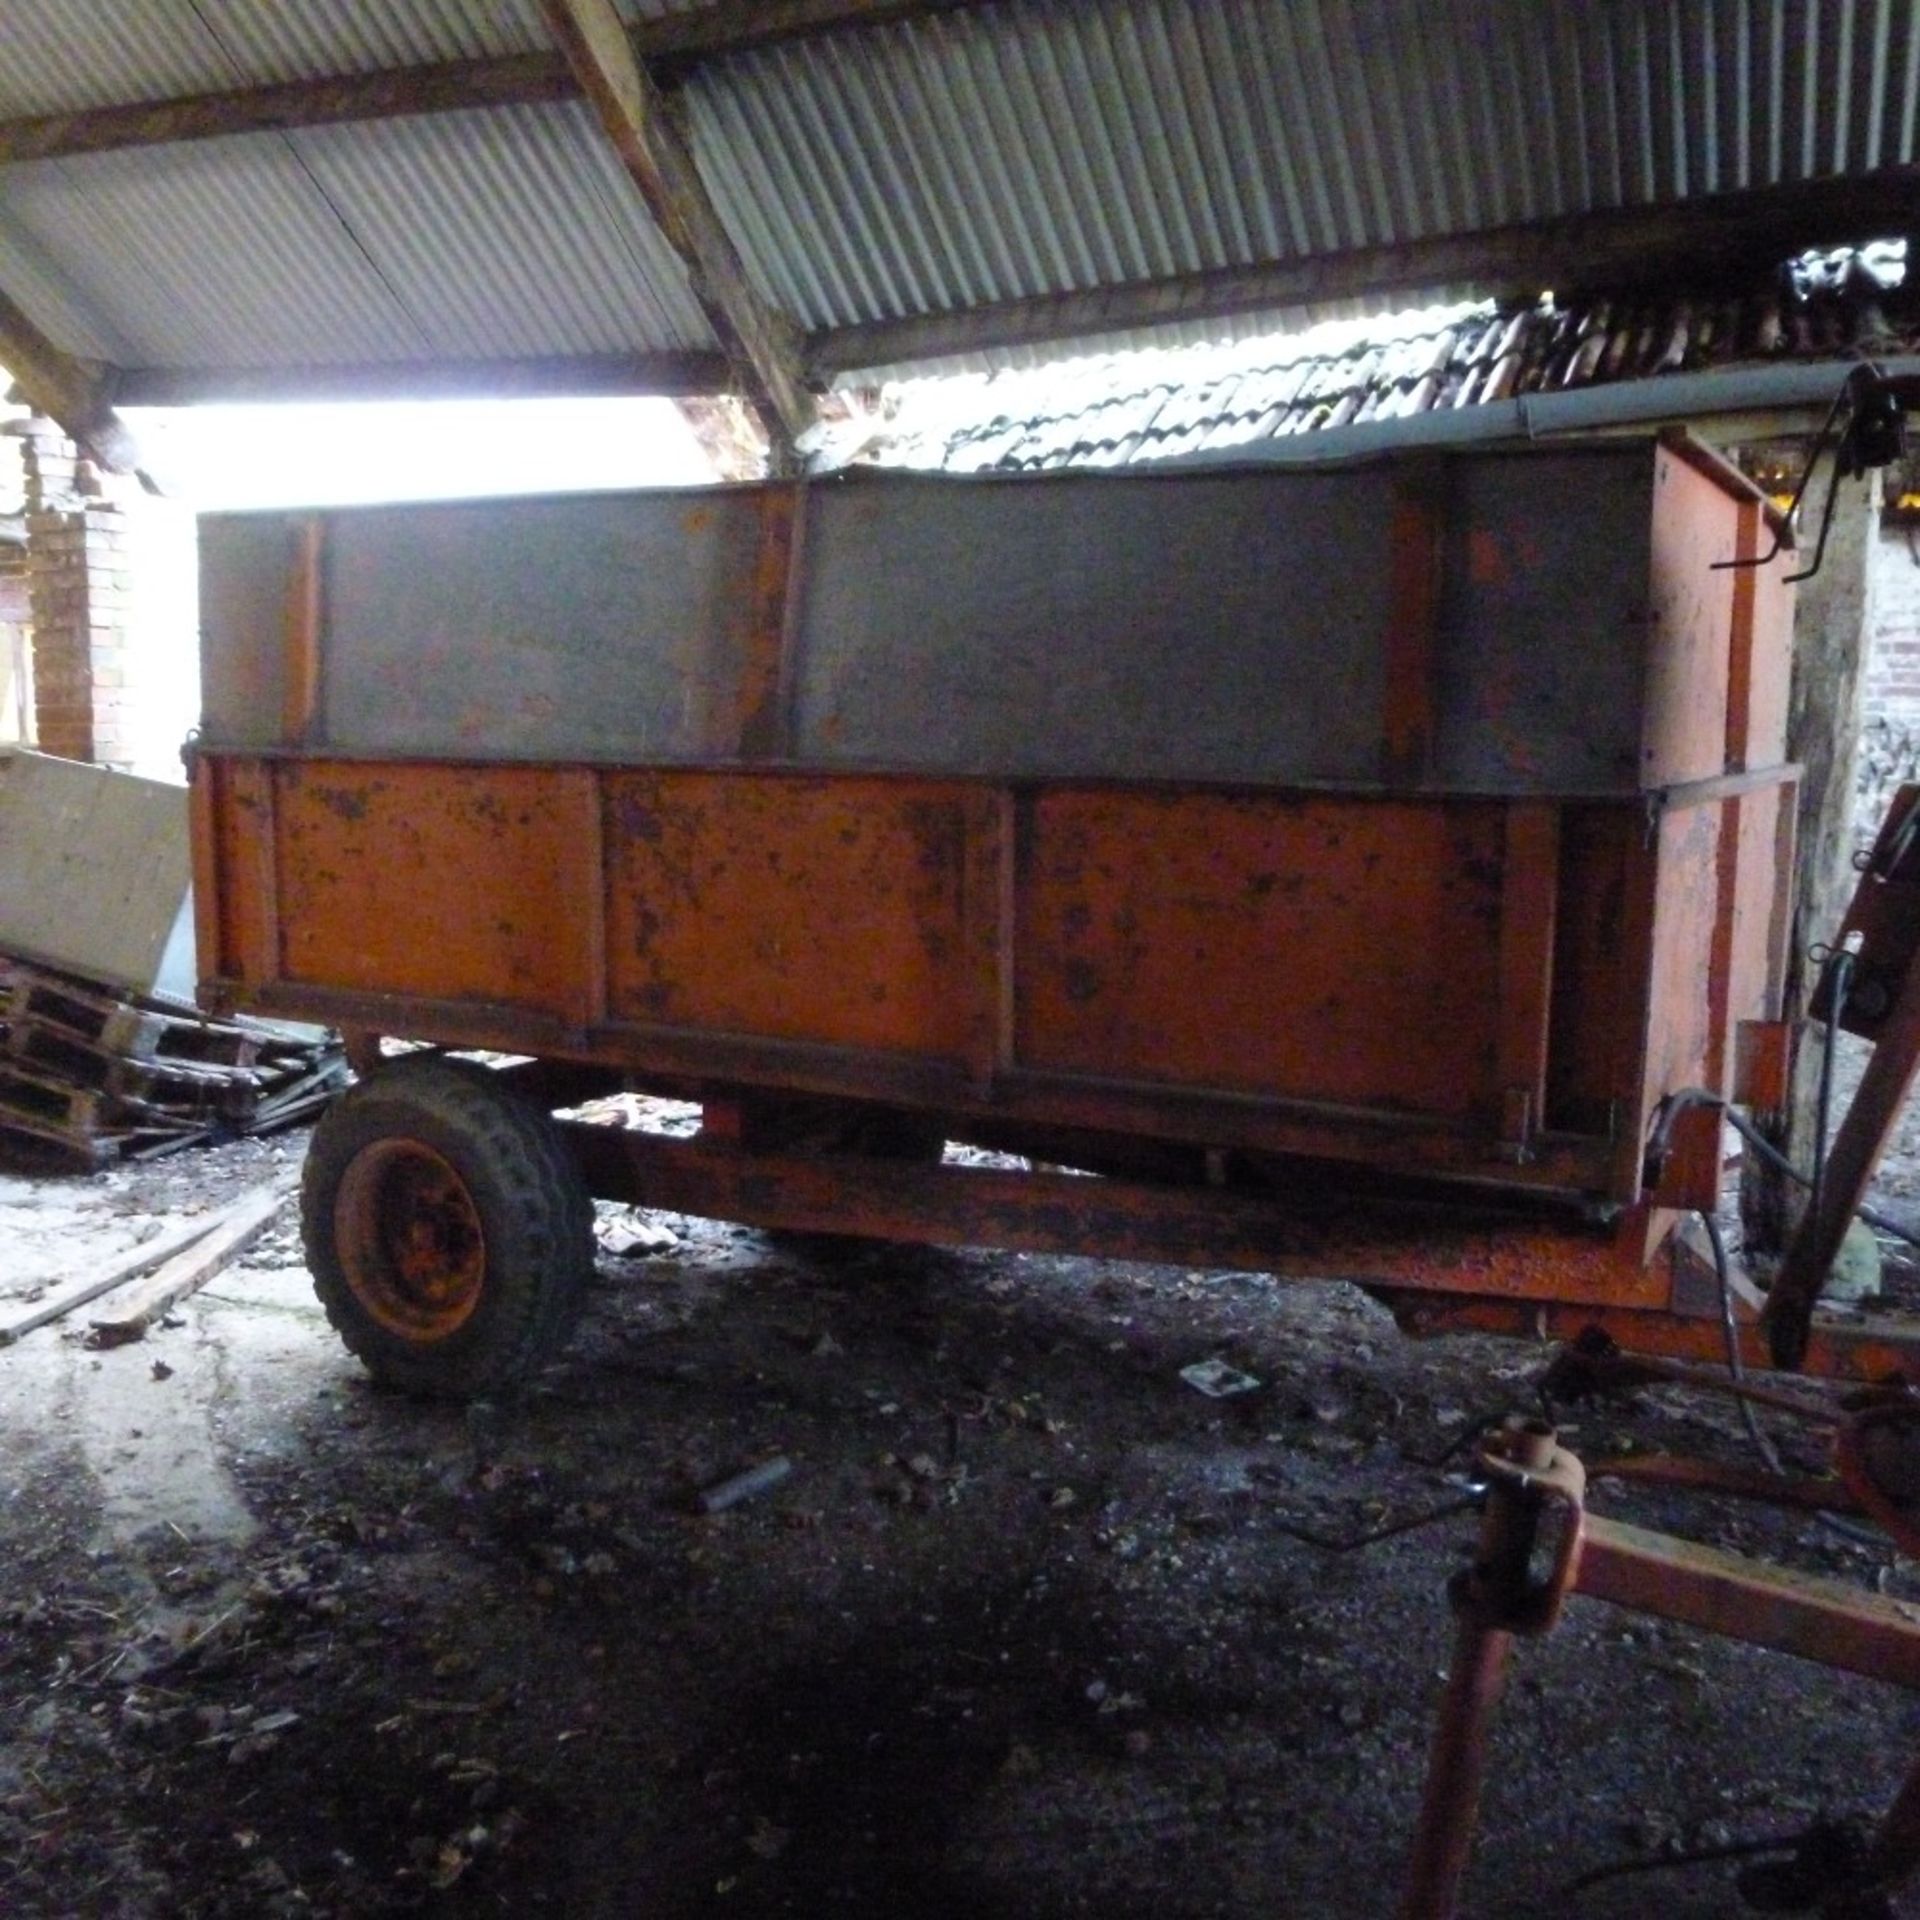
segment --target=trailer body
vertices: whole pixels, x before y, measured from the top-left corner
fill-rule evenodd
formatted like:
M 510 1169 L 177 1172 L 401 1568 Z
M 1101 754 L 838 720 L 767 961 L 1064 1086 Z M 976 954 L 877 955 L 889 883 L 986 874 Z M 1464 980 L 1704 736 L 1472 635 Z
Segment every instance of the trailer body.
M 1022 1244 L 1159 1244 L 1118 1230 L 1119 1186 L 1004 1196 L 968 1217 L 943 1212 L 934 1167 L 849 1168 L 842 1201 L 755 1198 L 746 1163 L 820 1138 L 823 1116 L 859 1113 L 1149 1183 L 1189 1225 L 1163 1248 L 1285 1266 L 1284 1225 L 1203 1227 L 1202 1215 L 1335 1196 L 1358 1236 L 1295 1253 L 1448 1295 L 1662 1308 L 1673 1283 L 1651 1263 L 1678 1211 L 1718 1200 L 1718 1119 L 1693 1112 L 1650 1168 L 1654 1115 L 1678 1091 L 1777 1099 L 1796 773 L 1783 759 L 1792 607 L 1786 560 L 1732 569 L 1773 542 L 1767 503 L 1714 455 L 1676 438 L 1371 461 L 1351 467 L 963 479 L 873 475 L 700 491 L 213 517 L 203 522 L 204 721 L 193 774 L 199 948 L 207 1002 L 587 1068 L 707 1105 L 701 1166 L 649 1162 L 654 1191 L 742 1217 Z M 1543 1258 L 1517 1279 L 1426 1226 L 1367 1227 L 1370 1193 L 1395 1206 L 1488 1207 Z M 1399 1264 L 1363 1251 L 1398 1234 Z

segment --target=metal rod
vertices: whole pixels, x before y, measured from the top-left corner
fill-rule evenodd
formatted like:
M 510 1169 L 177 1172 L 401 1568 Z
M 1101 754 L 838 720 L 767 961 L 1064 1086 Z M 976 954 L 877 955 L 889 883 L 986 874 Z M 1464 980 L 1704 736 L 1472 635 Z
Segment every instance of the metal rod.
M 1910 957 L 1892 1007 L 1875 1038 L 1874 1050 L 1824 1163 L 1820 1204 L 1807 1210 L 1791 1240 L 1764 1314 L 1774 1366 L 1791 1371 L 1804 1361 L 1815 1305 L 1920 1071 L 1920 957 Z M 1831 1009 L 1836 1022 L 1841 1009 Z
M 704 1489 L 698 1496 L 698 1504 L 702 1512 L 709 1514 L 721 1512 L 779 1484 L 792 1473 L 792 1461 L 787 1455 L 776 1455 Z
M 1439 1720 L 1430 1754 L 1420 1816 L 1398 1920 L 1452 1920 L 1473 1845 L 1493 1719 L 1501 1697 L 1514 1635 L 1461 1619 Z
M 1513 1481 L 1497 1480 L 1490 1486 L 1475 1564 L 1455 1586 L 1452 1597 L 1461 1622 L 1427 1771 L 1420 1816 L 1398 1920 L 1452 1920 L 1472 1850 L 1494 1716 L 1500 1700 L 1515 1634 L 1498 1622 L 1516 1617 L 1526 1598 L 1542 1503 L 1538 1493 Z M 1550 1428 L 1525 1428 L 1507 1438 L 1520 1465 L 1541 1470 L 1553 1456 L 1554 1438 Z
M 1920 1689 L 1920 1634 L 1906 1604 L 1851 1586 L 1797 1573 L 1590 1514 L 1574 1584 L 1577 1592 L 1749 1644 L 1759 1645 L 1894 1684 Z

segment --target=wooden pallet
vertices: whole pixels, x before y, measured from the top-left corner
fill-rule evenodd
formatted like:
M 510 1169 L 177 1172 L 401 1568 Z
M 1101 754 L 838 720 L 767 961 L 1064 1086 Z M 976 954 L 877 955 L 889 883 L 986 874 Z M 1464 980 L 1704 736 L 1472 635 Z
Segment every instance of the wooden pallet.
M 75 1037 L 64 1027 L 53 1027 L 38 1019 L 13 1024 L 6 1036 L 6 1052 L 23 1067 L 42 1069 L 83 1087 L 95 1087 L 120 1099 L 194 1114 L 225 1106 L 236 1087 L 253 1087 L 253 1075 L 245 1068 L 222 1068 L 166 1058 L 132 1058 Z
M 16 1064 L 107 1095 L 111 1100 L 137 1110 L 196 1122 L 221 1117 L 243 1122 L 250 1114 L 258 1089 L 254 1074 L 245 1069 L 222 1068 L 169 1060 L 123 1057 L 74 1037 L 65 1029 L 33 1020 L 8 1028 L 6 1054 Z
M 10 1063 L 0 1064 L 0 1126 L 67 1149 L 94 1165 L 116 1155 L 130 1129 L 111 1120 L 108 1097 L 97 1090 L 80 1088 Z
M 57 1125 L 43 1122 L 30 1113 L 13 1110 L 0 1098 L 0 1134 L 18 1137 L 58 1150 L 85 1170 L 96 1170 L 109 1165 L 126 1154 L 132 1142 L 125 1136 L 70 1131 Z
M 272 1029 L 216 1020 L 147 1000 L 118 999 L 109 988 L 18 962 L 0 957 L 0 1130 L 58 1146 L 91 1167 L 121 1156 L 141 1157 L 225 1133 L 269 1130 L 319 1111 L 344 1087 L 347 1068 L 337 1049 Z
M 239 1026 L 162 1008 L 150 1002 L 134 1003 L 61 974 L 19 965 L 6 999 L 4 1019 L 9 1028 L 33 1026 L 54 1029 L 102 1052 L 133 1061 L 245 1069 L 253 1065 L 262 1050 L 262 1037 Z

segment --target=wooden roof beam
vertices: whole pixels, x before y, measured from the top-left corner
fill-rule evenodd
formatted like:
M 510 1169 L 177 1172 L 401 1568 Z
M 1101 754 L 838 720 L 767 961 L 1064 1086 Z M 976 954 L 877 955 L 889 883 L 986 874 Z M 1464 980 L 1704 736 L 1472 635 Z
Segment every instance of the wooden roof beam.
M 0 123 L 0 165 L 246 134 L 577 97 L 578 89 L 565 62 L 553 53 L 443 63 L 101 107 Z
M 1003 302 L 828 330 L 809 337 L 805 360 L 810 375 L 821 383 L 839 374 L 1246 313 L 1273 312 L 1376 294 L 1423 296 L 1448 287 L 1471 287 L 1488 296 L 1623 289 L 1666 283 L 1695 286 L 1717 274 L 1767 269 L 1805 247 L 1913 234 L 1920 203 L 1920 167 L 1908 166 L 1721 194 L 1663 206 L 1612 209 L 1556 220 Z
M 97 107 L 0 123 L 0 165 L 236 135 L 576 98 L 581 90 L 569 61 L 559 53 L 544 52 L 463 60 Z M 982 4 L 982 0 L 718 0 L 713 6 L 634 22 L 627 39 L 658 83 L 670 83 L 701 63 L 801 36 L 856 29 Z
M 687 265 L 693 290 L 723 351 L 736 368 L 744 394 L 765 419 L 777 458 L 813 421 L 813 402 L 801 369 L 798 332 L 756 290 L 700 178 L 683 134 L 664 97 L 635 54 L 613 0 L 541 0 L 542 12 L 617 154 L 659 229 Z
M 52 419 L 101 466 L 118 473 L 137 473 L 141 464 L 137 443 L 114 411 L 113 370 L 75 357 L 56 347 L 12 299 L 0 292 L 0 360 L 29 406 Z
M 251 368 L 192 369 L 123 367 L 112 381 L 116 405 L 164 407 L 214 403 L 416 400 L 442 398 L 498 399 L 536 397 L 660 396 L 674 398 L 712 395 L 727 390 L 733 374 L 724 355 L 711 352 L 659 353 L 390 362 Z

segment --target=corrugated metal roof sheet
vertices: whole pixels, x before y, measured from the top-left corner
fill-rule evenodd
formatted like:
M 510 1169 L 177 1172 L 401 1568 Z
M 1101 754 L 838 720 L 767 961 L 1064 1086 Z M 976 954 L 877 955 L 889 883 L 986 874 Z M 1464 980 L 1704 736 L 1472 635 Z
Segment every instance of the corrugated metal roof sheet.
M 143 360 L 165 365 L 227 365 L 237 343 L 246 342 L 256 363 L 307 354 L 316 340 L 344 359 L 420 353 L 421 338 L 371 265 L 333 216 L 285 142 L 275 138 L 226 141 L 78 158 L 11 168 L 3 178 L 6 224 L 59 263 L 89 306 Z
M 1398 0 L 1129 0 L 1129 4 L 994 7 L 762 50 L 702 69 L 689 84 L 696 133 L 722 209 L 763 281 L 812 328 L 1345 249 L 1914 160 L 1920 85 L 1920 6 L 1878 0 L 1471 0 L 1443 9 Z
M 781 44 L 700 67 L 685 89 L 697 155 L 749 269 L 778 305 L 810 329 L 1410 240 L 1493 225 L 1915 161 L 1920 105 L 1920 6 L 1909 0 L 1406 0 L 1001 0 L 954 14 Z M 440 354 L 548 354 L 706 345 L 705 329 L 629 187 L 565 110 L 519 109 L 9 168 L 0 173 L 0 259 L 17 298 L 64 345 L 125 344 L 158 364 L 219 367 Z M 9 0 L 0 14 L 0 118 L 438 59 L 522 52 L 548 44 L 535 0 L 304 0 L 300 6 L 245 0 Z M 1196 329 L 1215 339 L 1271 324 L 1246 318 Z M 679 10 L 672 0 L 626 0 L 629 16 Z
M 313 181 L 426 336 L 428 354 L 471 358 L 604 353 L 709 344 L 711 332 L 690 291 L 685 266 L 651 222 L 629 178 L 584 104 L 561 104 L 302 131 L 291 143 Z
M 300 0 L 298 5 L 258 0 L 11 0 L 0 14 L 0 119 L 63 112 L 114 102 L 142 100 L 434 62 L 524 53 L 552 46 L 537 0 Z M 714 0 L 620 0 L 628 19 L 700 10 Z
M 63 267 L 102 333 L 118 339 L 135 365 L 241 367 L 610 352 L 709 344 L 710 335 L 678 261 L 581 104 L 426 117 L 98 155 L 12 167 L 0 179 L 0 245 L 9 231 Z M 23 280 L 15 296 L 58 335 L 70 332 L 55 322 Z
M 8 118 L 71 111 L 106 101 L 162 98 L 234 84 L 216 44 L 189 7 L 109 6 L 28 4 L 0 9 L 0 114 Z
M 1737 299 L 1633 298 L 1517 307 L 1480 303 L 1417 310 L 1381 324 L 1336 325 L 1224 347 L 1096 356 L 1034 372 L 905 386 L 890 398 L 886 425 L 856 418 L 822 454 L 823 466 L 851 457 L 875 464 L 974 472 L 1127 465 L 1538 393 L 1795 357 L 1891 356 L 1920 350 L 1920 290 L 1903 278 L 1904 249 L 1885 247 L 1809 261 L 1783 285 Z
M 108 330 L 93 304 L 76 290 L 61 269 L 54 266 L 22 231 L 0 220 L 0 286 L 32 316 L 48 334 L 75 353 L 95 360 L 124 363 L 133 358 L 129 344 Z

